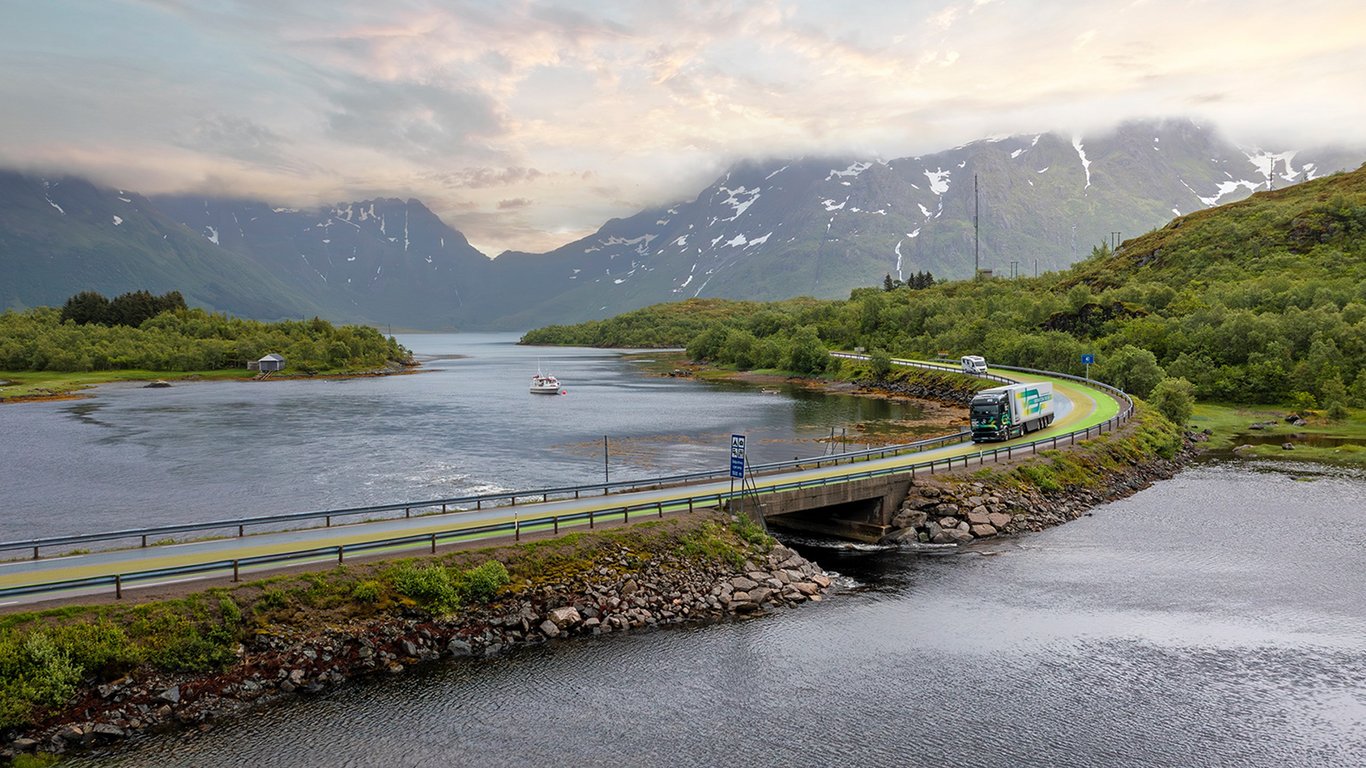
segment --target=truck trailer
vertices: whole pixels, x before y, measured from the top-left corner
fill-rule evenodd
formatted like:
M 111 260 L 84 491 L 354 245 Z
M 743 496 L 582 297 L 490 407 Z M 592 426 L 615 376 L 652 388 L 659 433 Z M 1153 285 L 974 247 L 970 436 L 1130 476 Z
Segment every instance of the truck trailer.
M 1053 386 L 1048 382 L 1014 384 L 982 390 L 975 395 L 970 406 L 970 419 L 973 442 L 1006 440 L 1043 428 L 1051 424 L 1054 418 Z

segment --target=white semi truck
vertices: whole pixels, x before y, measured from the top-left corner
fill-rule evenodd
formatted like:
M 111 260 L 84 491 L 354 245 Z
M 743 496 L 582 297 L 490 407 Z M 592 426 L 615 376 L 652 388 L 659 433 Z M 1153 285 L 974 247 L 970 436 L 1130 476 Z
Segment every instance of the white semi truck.
M 970 406 L 970 421 L 973 442 L 979 442 L 1010 439 L 1049 426 L 1054 418 L 1053 386 L 1048 382 L 1021 383 L 981 390 L 974 396 Z

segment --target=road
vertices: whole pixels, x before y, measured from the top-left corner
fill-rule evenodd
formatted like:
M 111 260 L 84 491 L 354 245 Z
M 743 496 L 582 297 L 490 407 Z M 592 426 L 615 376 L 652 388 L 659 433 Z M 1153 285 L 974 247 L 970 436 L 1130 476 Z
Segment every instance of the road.
M 687 508 L 687 498 L 730 492 L 732 485 L 726 480 L 580 499 L 569 499 L 396 519 L 389 519 L 140 548 L 90 552 L 35 560 L 19 560 L 0 563 L 0 589 L 86 578 L 168 569 L 198 564 L 348 545 L 409 536 L 427 536 L 494 524 L 579 514 L 639 505 L 656 505 L 664 512 Z M 937 459 L 974 455 L 982 451 L 1057 436 L 1103 423 L 1119 413 L 1121 403 L 1107 392 L 1071 380 L 1012 372 L 1010 378 L 1020 381 L 1050 381 L 1054 384 L 1056 417 L 1052 426 L 1010 442 L 984 446 L 967 443 L 850 464 L 786 471 L 752 478 L 758 491 L 794 481 L 834 478 L 857 472 L 894 469 Z M 0 597 L 0 607 L 34 603 L 56 598 L 112 592 L 112 585 Z M 139 588 L 198 578 L 223 578 L 225 570 L 217 573 L 139 582 Z M 420 552 L 431 545 L 419 542 L 366 552 L 366 556 L 387 552 Z M 335 553 L 292 561 L 290 565 L 338 561 Z M 243 574 L 280 568 L 279 564 L 242 569 Z M 589 523 L 582 519 L 572 524 L 580 527 Z M 647 512 L 634 512 L 633 517 L 645 517 Z

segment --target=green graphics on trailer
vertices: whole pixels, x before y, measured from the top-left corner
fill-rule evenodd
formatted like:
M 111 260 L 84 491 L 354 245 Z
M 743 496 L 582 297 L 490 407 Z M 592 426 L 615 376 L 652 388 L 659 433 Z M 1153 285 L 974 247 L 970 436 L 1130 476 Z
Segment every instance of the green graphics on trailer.
M 1010 439 L 1047 426 L 1052 423 L 1054 415 L 1053 388 L 1050 382 L 1018 383 L 979 391 L 974 397 L 970 405 L 970 421 L 974 441 Z
M 1052 391 L 1042 391 L 1036 387 L 1026 388 L 1014 391 L 1019 406 L 1018 411 L 1025 415 L 1032 415 L 1042 413 L 1046 403 L 1052 399 Z

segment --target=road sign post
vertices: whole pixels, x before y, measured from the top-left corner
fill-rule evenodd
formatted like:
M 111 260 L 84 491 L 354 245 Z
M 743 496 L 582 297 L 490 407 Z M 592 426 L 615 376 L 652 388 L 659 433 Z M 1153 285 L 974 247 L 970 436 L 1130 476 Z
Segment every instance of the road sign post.
M 1086 373 L 1085 378 L 1089 381 L 1089 366 L 1094 363 L 1094 354 L 1090 353 L 1085 353 L 1081 355 L 1081 361 L 1086 367 Z
M 732 434 L 731 439 L 730 464 L 730 475 L 731 479 L 730 488 L 731 501 L 733 501 L 734 494 L 735 478 L 743 479 L 745 466 L 745 435 Z
M 730 469 L 731 478 L 736 478 L 743 479 L 744 473 L 746 453 L 745 435 L 733 434 L 731 438 Z

